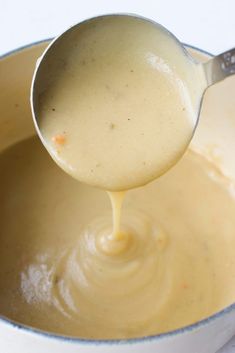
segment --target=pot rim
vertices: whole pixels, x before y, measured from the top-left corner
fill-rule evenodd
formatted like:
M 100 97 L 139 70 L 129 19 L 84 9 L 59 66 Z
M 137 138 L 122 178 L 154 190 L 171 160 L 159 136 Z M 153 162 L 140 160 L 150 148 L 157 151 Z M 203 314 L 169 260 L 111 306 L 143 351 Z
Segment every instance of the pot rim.
M 151 341 L 158 341 L 162 339 L 172 338 L 179 335 L 197 330 L 202 327 L 209 324 L 214 321 L 230 313 L 235 310 L 235 302 L 224 309 L 208 317 L 193 324 L 185 326 L 181 328 L 164 333 L 137 338 L 123 339 L 108 339 L 101 340 L 72 337 L 51 333 L 16 322 L 0 314 L 0 323 L 6 324 L 16 329 L 18 329 L 27 333 L 35 334 L 43 337 L 55 340 L 60 341 L 82 345 L 105 345 L 107 346 L 114 345 L 131 344 L 148 343 Z M 44 43 L 49 42 L 53 40 L 53 38 L 47 38 L 24 45 L 0 55 L 0 61 L 18 53 Z M 191 45 L 183 43 L 185 47 L 192 49 L 213 58 L 213 54 L 201 49 Z

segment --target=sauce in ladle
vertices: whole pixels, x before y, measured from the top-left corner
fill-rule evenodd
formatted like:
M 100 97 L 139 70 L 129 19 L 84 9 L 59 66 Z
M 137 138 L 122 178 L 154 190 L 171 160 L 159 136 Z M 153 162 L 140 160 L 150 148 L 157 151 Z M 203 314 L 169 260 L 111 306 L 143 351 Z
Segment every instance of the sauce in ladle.
M 206 86 L 205 78 L 201 66 L 191 62 L 173 38 L 159 26 L 140 18 L 122 16 L 112 17 L 107 16 L 86 22 L 80 25 L 79 30 L 69 31 L 59 43 L 53 47 L 53 56 L 48 49 L 46 64 L 42 62 L 38 71 L 41 78 L 47 76 L 41 84 L 37 106 L 39 127 L 44 144 L 55 161 L 68 173 L 78 180 L 110 191 L 113 212 L 113 233 L 106 238 L 109 244 L 112 239 L 120 242 L 121 237 L 124 242 L 125 234 L 119 231 L 121 194 L 111 192 L 127 190 L 147 183 L 164 173 L 181 157 L 192 137 L 196 124 L 201 96 Z M 60 60 L 54 60 L 55 53 Z M 102 243 L 106 249 L 104 238 Z

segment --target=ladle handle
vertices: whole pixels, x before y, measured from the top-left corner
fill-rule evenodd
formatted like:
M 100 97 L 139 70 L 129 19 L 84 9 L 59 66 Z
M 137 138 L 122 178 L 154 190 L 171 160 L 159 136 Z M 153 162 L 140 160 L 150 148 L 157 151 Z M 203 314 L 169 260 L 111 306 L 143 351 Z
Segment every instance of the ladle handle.
M 203 65 L 208 84 L 208 86 L 212 85 L 222 80 L 231 75 L 235 74 L 235 48 L 233 48 L 217 56 L 216 56 L 205 63 Z

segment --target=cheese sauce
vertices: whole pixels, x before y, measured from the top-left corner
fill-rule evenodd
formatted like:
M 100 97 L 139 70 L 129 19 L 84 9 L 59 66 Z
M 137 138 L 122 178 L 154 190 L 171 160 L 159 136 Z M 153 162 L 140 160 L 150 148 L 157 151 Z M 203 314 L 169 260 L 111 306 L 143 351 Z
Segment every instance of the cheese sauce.
M 222 175 L 216 167 L 205 159 L 192 151 L 188 151 L 179 163 L 164 176 L 144 187 L 128 192 L 124 202 L 121 231 L 129 236 L 124 243 L 122 237 L 115 249 L 102 247 L 102 235 L 112 233 L 112 220 L 109 199 L 103 191 L 82 184 L 67 175 L 56 166 L 35 137 L 11 147 L 0 155 L 0 183 L 5 187 L 0 189 L 1 197 L 0 270 L 0 313 L 22 323 L 48 331 L 72 336 L 99 339 L 139 337 L 164 332 L 190 324 L 206 317 L 234 302 L 235 286 L 234 282 L 235 274 L 234 254 L 235 242 L 235 201 L 234 184 Z

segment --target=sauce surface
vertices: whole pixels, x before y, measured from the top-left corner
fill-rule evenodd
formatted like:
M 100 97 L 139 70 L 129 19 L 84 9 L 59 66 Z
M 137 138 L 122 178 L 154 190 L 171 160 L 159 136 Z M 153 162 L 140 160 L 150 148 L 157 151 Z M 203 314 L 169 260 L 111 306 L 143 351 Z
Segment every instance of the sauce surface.
M 216 167 L 194 152 L 188 151 L 180 162 L 164 176 L 144 187 L 129 192 L 124 202 L 121 231 L 130 235 L 126 243 L 120 242 L 120 253 L 115 245 L 115 253 L 106 253 L 102 243 L 102 235 L 113 230 L 109 199 L 104 192 L 73 180 L 56 166 L 35 137 L 20 143 L 0 154 L 0 183 L 5 187 L 0 189 L 1 198 L 0 269 L 0 313 L 12 319 L 48 331 L 72 336 L 98 339 L 139 337 L 164 332 L 190 324 L 208 316 L 234 302 L 235 290 L 234 278 L 235 274 L 234 258 L 235 238 L 235 201 L 234 184 L 222 175 Z

